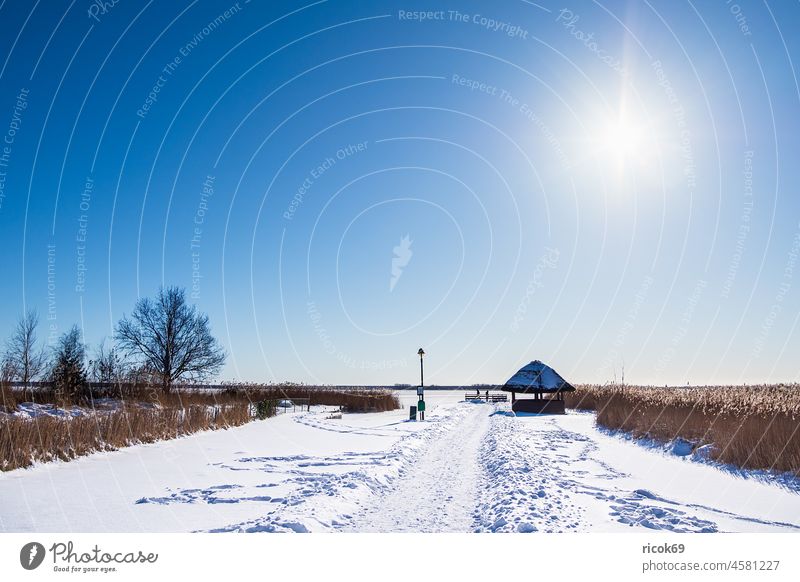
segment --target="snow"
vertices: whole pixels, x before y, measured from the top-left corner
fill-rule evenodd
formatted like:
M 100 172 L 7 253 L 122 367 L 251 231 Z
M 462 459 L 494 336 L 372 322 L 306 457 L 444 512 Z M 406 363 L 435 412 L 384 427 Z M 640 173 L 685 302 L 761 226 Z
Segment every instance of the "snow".
M 75 406 L 68 409 L 60 408 L 52 404 L 41 404 L 28 402 L 18 404 L 16 411 L 7 416 L 27 419 L 41 417 L 56 417 L 68 419 L 74 417 L 86 415 L 85 409 Z
M 22 402 L 18 404 L 13 412 L 0 412 L 0 417 L 24 419 L 31 419 L 49 417 L 67 419 L 105 414 L 119 410 L 123 404 L 121 400 L 113 398 L 98 398 L 93 400 L 90 406 L 73 406 L 65 408 L 49 403 Z M 136 406 L 143 408 L 157 408 L 159 405 L 148 403 L 136 403 Z
M 535 360 L 526 365 L 518 371 L 508 380 L 503 388 L 505 390 L 512 388 L 520 389 L 523 393 L 526 389 L 536 389 L 555 392 L 563 387 L 566 382 L 557 372 L 539 360 Z
M 370 504 L 346 529 L 353 531 L 414 532 L 470 531 L 474 518 L 474 501 L 479 490 L 481 475 L 476 452 L 488 428 L 489 417 L 484 406 L 467 404 L 431 418 L 434 425 L 415 439 L 424 441 L 424 446 L 414 453 L 411 461 L 377 504 Z
M 507 404 L 462 402 L 463 392 L 428 392 L 426 422 L 409 422 L 407 409 L 384 413 L 331 415 L 331 410 L 315 406 L 311 411 L 282 413 L 274 418 L 223 431 L 211 431 L 174 440 L 88 456 L 66 463 L 52 463 L 0 474 L 0 531 L 100 532 L 177 531 L 321 532 L 330 531 L 511 532 L 660 531 L 687 532 L 800 530 L 800 495 L 785 486 L 718 468 L 680 442 L 646 447 L 595 427 L 592 413 L 571 413 L 561 416 L 514 416 Z M 416 401 L 415 393 L 401 392 L 406 407 Z

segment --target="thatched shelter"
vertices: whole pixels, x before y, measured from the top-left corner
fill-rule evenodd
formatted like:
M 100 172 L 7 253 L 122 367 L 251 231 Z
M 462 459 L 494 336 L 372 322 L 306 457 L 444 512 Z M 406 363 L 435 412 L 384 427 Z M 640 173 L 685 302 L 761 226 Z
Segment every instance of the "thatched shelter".
M 562 393 L 575 391 L 574 387 L 570 384 L 554 370 L 539 360 L 535 360 L 526 365 L 515 374 L 502 386 L 501 390 L 512 393 L 512 411 L 517 412 L 543 413 L 554 414 L 565 414 L 565 408 Z M 533 395 L 534 398 L 516 399 L 516 393 Z

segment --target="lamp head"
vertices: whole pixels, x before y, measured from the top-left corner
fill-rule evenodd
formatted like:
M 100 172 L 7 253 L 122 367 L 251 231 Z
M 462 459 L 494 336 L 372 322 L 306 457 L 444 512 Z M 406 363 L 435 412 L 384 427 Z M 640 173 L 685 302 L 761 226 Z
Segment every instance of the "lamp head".
M 425 353 L 423 349 L 421 347 L 418 352 L 417 352 L 421 359 L 425 354 Z

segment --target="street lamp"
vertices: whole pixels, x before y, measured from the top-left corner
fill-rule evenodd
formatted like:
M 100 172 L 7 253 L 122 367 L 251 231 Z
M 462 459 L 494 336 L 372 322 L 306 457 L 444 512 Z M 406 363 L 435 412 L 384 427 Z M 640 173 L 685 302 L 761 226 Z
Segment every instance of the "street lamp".
M 420 385 L 418 391 L 419 400 L 418 403 L 418 409 L 420 416 L 420 420 L 424 420 L 425 405 L 424 398 L 424 383 L 423 362 L 423 358 L 425 354 L 424 350 L 421 347 L 417 352 L 420 358 Z

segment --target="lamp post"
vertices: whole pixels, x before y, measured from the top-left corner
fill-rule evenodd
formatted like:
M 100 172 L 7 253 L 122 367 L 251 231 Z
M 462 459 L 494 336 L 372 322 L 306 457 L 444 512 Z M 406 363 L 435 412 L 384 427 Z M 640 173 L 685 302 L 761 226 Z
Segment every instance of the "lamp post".
M 424 381 L 423 362 L 423 358 L 425 354 L 424 350 L 421 347 L 417 352 L 420 358 L 420 386 L 418 392 L 419 399 L 418 404 L 418 409 L 420 416 L 420 420 L 424 421 L 425 406 L 424 397 Z

